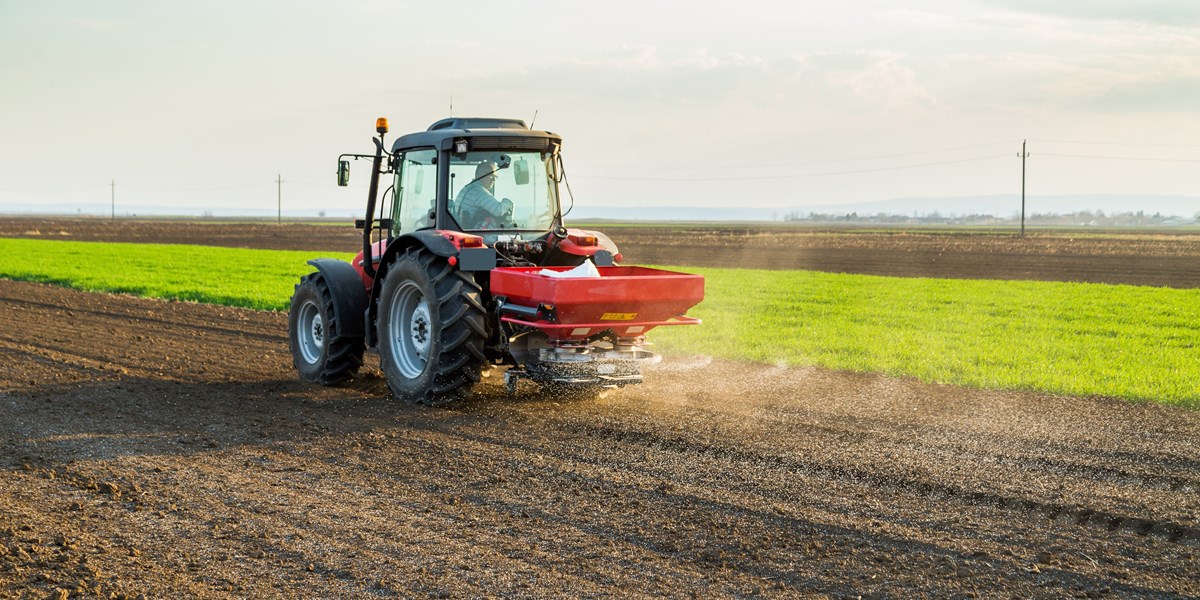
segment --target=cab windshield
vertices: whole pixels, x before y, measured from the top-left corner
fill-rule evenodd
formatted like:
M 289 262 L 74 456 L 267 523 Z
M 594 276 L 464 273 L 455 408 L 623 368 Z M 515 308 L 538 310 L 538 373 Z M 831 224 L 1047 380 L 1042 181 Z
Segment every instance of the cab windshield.
M 507 151 L 481 151 L 452 156 L 450 167 L 449 208 L 451 214 L 465 230 L 526 230 L 547 231 L 551 229 L 559 203 L 557 182 L 559 178 L 554 154 L 547 152 Z

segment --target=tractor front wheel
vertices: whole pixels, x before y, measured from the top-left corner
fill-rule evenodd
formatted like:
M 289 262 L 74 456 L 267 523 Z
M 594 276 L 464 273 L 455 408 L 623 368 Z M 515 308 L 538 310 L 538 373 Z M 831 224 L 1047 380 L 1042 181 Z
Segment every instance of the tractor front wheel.
M 481 288 L 470 276 L 424 249 L 409 248 L 394 259 L 386 272 L 380 293 L 377 326 L 381 364 L 390 389 L 395 396 L 407 401 L 437 406 L 468 395 L 472 386 L 480 380 L 481 372 L 487 363 L 483 350 L 487 338 L 486 312 L 480 301 Z
M 302 278 L 293 295 L 289 311 L 289 341 L 294 365 L 303 380 L 328 386 L 342 383 L 356 373 L 362 364 L 362 358 L 365 347 L 363 338 L 341 335 L 342 326 L 337 321 L 334 313 L 332 295 L 326 282 L 320 273 L 313 273 Z

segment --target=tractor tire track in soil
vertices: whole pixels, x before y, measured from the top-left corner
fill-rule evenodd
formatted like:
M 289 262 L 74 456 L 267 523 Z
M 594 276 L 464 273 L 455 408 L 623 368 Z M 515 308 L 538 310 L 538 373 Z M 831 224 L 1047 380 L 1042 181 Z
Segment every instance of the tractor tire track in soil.
M 0 281 L 0 598 L 60 594 L 129 597 L 347 597 L 621 596 L 1040 597 L 1088 596 L 1179 598 L 1200 595 L 1200 413 L 1157 405 L 960 388 L 871 375 L 670 356 L 639 385 L 597 400 L 567 401 L 525 390 L 507 399 L 494 373 L 472 401 L 437 410 L 390 401 L 372 353 L 363 374 L 343 388 L 321 388 L 298 382 L 289 362 L 283 314 L 76 291 L 37 284 Z

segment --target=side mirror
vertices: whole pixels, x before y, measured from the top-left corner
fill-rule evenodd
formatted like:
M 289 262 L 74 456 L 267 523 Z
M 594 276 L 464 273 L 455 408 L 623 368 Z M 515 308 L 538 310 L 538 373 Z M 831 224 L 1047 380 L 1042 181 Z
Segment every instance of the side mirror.
M 422 193 L 423 187 L 423 177 L 418 175 L 413 182 L 413 194 L 418 195 Z
M 524 158 L 520 158 L 513 164 L 514 174 L 514 178 L 517 185 L 525 185 L 529 183 L 530 179 L 530 175 L 528 163 Z
M 348 186 L 349 176 L 349 161 L 345 160 L 340 160 L 338 163 L 337 182 L 338 186 L 343 187 Z

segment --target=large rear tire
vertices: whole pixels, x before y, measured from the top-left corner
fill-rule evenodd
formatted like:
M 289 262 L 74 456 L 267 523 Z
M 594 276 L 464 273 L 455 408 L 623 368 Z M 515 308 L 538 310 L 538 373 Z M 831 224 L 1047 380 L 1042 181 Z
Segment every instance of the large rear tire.
M 438 406 L 469 395 L 471 387 L 481 379 L 481 371 L 488 365 L 483 349 L 487 338 L 486 311 L 481 303 L 481 288 L 470 276 L 424 249 L 413 247 L 396 256 L 386 272 L 380 293 L 377 326 L 381 364 L 390 389 L 395 396 L 409 402 Z
M 294 366 L 303 380 L 328 386 L 340 384 L 351 378 L 361 366 L 365 347 L 363 338 L 340 335 L 344 325 L 337 322 L 334 312 L 332 294 L 323 276 L 319 273 L 313 273 L 302 278 L 296 286 L 289 310 L 289 340 Z

